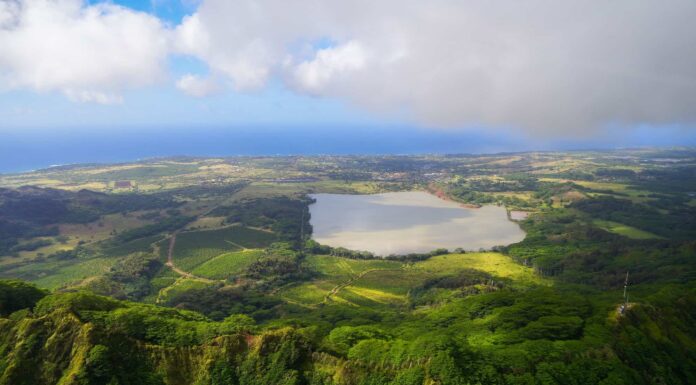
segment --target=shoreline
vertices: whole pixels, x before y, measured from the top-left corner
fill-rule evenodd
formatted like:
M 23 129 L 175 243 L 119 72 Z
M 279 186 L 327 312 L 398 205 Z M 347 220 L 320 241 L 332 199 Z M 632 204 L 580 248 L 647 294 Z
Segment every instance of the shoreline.
M 463 203 L 451 198 L 441 189 L 435 188 L 430 184 L 425 191 L 443 200 L 459 204 L 461 207 L 471 209 L 478 209 L 482 207 L 481 205 L 472 204 L 468 203 Z

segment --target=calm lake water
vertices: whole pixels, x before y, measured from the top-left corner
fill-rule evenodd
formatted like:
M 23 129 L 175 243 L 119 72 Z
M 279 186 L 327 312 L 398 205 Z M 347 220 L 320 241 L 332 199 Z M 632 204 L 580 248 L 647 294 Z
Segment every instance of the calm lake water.
M 465 208 L 454 202 L 443 200 L 431 194 L 423 192 L 400 192 L 369 195 L 315 194 L 311 196 L 318 201 L 310 206 L 311 222 L 313 229 L 313 238 L 323 244 L 357 250 L 369 251 L 379 255 L 399 254 L 428 252 L 438 248 L 474 250 L 518 242 L 524 238 L 525 234 L 516 223 L 509 221 L 504 207 L 486 206 L 479 208 Z

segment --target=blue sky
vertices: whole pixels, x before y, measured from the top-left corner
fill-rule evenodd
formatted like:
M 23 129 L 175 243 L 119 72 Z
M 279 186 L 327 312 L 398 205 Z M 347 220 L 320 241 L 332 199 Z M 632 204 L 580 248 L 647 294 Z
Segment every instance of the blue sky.
M 696 46 L 696 26 L 687 18 L 696 3 L 679 1 L 671 6 L 618 0 L 614 4 L 588 6 L 577 0 L 551 4 L 534 0 L 524 6 L 515 1 L 487 2 L 425 2 L 412 0 L 371 2 L 255 0 L 114 0 L 110 2 L 73 0 L 18 0 L 24 7 L 0 9 L 0 132 L 18 134 L 25 132 L 111 132 L 126 129 L 158 131 L 169 127 L 173 130 L 226 129 L 232 132 L 251 127 L 323 129 L 349 136 L 352 132 L 412 130 L 466 139 L 476 137 L 476 143 L 499 149 L 564 148 L 695 145 L 696 54 L 680 47 Z M 622 15 L 621 29 L 613 26 L 617 16 Z
M 194 13 L 199 2 L 196 0 L 112 0 L 112 4 L 116 4 L 136 10 L 153 14 L 159 18 L 172 24 L 176 24 L 180 23 L 184 16 Z M 101 1 L 89 0 L 88 3 L 98 3 Z
M 9 129 L 33 129 L 81 127 L 110 128 L 117 126 L 140 127 L 140 128 L 170 126 L 235 126 L 269 124 L 293 126 L 298 124 L 335 126 L 349 124 L 361 126 L 366 125 L 391 124 L 389 120 L 375 118 L 357 108 L 351 108 L 340 101 L 316 98 L 295 94 L 278 85 L 270 85 L 263 90 L 252 93 L 240 93 L 230 92 L 212 96 L 202 99 L 192 98 L 180 92 L 173 86 L 152 87 L 125 93 L 123 102 L 116 105 L 106 105 L 75 103 L 56 93 L 50 93 L 38 95 L 30 91 L 16 91 L 0 94 L 0 115 L 4 116 L 2 127 Z
M 346 103 L 330 98 L 319 98 L 292 92 L 277 82 L 271 82 L 261 89 L 250 92 L 225 92 L 202 99 L 192 98 L 176 89 L 175 80 L 186 74 L 206 75 L 210 72 L 206 63 L 192 56 L 173 54 L 166 58 L 167 81 L 160 84 L 128 91 L 123 94 L 123 102 L 115 105 L 102 105 L 90 103 L 74 103 L 56 91 L 38 92 L 23 89 L 0 92 L 0 114 L 4 117 L 0 125 L 0 130 L 12 130 L 77 129 L 87 127 L 114 129 L 118 127 L 135 127 L 142 129 L 166 127 L 227 126 L 232 127 L 263 125 L 294 126 L 300 125 L 337 127 L 342 126 L 376 126 L 400 123 L 399 120 L 376 117 Z M 195 0 L 114 0 L 110 3 L 154 15 L 170 26 L 178 25 L 185 16 L 193 14 L 199 3 Z M 316 48 L 329 46 L 329 41 L 319 39 Z M 87 4 L 99 4 L 103 1 L 88 0 Z

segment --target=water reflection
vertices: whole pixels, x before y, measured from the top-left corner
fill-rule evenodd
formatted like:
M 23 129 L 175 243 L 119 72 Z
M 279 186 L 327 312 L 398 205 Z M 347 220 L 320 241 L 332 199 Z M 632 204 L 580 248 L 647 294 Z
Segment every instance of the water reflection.
M 457 203 L 442 200 L 426 192 L 401 192 L 369 195 L 316 194 L 312 196 L 318 201 L 310 207 L 313 236 L 318 242 L 336 247 L 344 247 L 356 250 L 367 250 L 379 255 L 402 254 L 413 252 L 427 252 L 440 247 L 452 249 L 459 247 L 469 250 L 473 250 L 517 242 L 524 238 L 524 234 L 518 225 L 508 220 L 505 208 L 489 205 L 478 209 L 463 208 Z

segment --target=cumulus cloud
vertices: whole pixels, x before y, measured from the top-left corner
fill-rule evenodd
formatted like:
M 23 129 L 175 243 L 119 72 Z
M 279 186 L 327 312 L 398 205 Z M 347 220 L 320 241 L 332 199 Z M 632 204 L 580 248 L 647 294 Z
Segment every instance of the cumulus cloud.
M 177 50 L 205 60 L 213 71 L 229 78 L 239 90 L 258 89 L 276 75 L 299 92 L 338 98 L 378 112 L 409 111 L 410 118 L 425 125 L 447 127 L 486 125 L 525 128 L 539 133 L 574 132 L 596 129 L 610 123 L 616 124 L 696 122 L 696 74 L 696 3 L 692 0 L 645 1 L 619 0 L 605 2 L 532 0 L 527 1 L 369 0 L 294 0 L 205 0 L 195 14 L 185 19 L 177 29 Z M 315 46 L 318 41 L 332 42 L 328 47 Z
M 188 74 L 181 77 L 176 83 L 176 87 L 182 91 L 194 97 L 205 97 L 217 93 L 221 90 L 219 84 L 211 78 L 205 78 L 192 74 Z
M 291 68 L 292 74 L 292 78 L 295 82 L 296 86 L 306 91 L 320 93 L 325 92 L 328 86 L 332 83 L 336 83 L 339 78 L 349 78 L 351 73 L 360 70 L 365 66 L 367 61 L 366 54 L 360 43 L 353 41 L 338 46 L 319 50 L 313 59 L 305 61 L 295 65 L 288 63 Z
M 81 0 L 1 0 L 0 5 L 0 86 L 7 89 L 28 88 L 41 92 L 58 91 L 75 101 L 88 101 L 106 104 L 119 103 L 123 98 L 119 95 L 124 89 L 148 85 L 163 77 L 162 65 L 166 58 L 168 50 L 168 40 L 167 31 L 156 17 L 108 3 L 86 6 Z
M 30 88 L 41 92 L 58 90 L 73 100 L 118 103 L 125 88 L 143 86 L 167 77 L 162 64 L 170 54 L 193 56 L 206 63 L 210 75 L 187 74 L 175 81 L 177 88 L 198 98 L 230 87 L 238 92 L 255 91 L 276 80 L 296 92 L 343 100 L 374 112 L 400 115 L 428 127 L 492 126 L 518 128 L 541 134 L 591 132 L 610 125 L 696 123 L 696 71 L 696 3 L 692 0 L 620 0 L 589 2 L 585 0 L 429 0 L 201 0 L 196 11 L 170 30 L 154 16 L 108 3 L 90 5 L 79 0 L 0 0 L 0 88 Z

